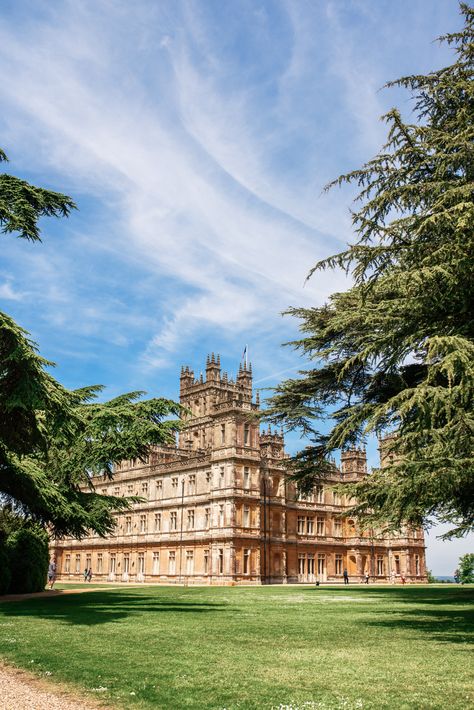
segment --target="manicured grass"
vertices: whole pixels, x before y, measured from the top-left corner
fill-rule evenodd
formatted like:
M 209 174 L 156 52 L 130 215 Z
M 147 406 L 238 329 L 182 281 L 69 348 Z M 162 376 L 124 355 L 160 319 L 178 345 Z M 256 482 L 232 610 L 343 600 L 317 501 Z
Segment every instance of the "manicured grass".
M 417 587 L 320 587 L 202 588 L 147 587 L 123 589 L 99 589 L 87 593 L 0 604 L 0 654 L 8 661 L 75 685 L 118 707 L 133 708 L 200 709 L 300 708 L 320 710 L 447 708 L 463 710 L 474 705 L 472 637 L 474 589 L 449 585 Z

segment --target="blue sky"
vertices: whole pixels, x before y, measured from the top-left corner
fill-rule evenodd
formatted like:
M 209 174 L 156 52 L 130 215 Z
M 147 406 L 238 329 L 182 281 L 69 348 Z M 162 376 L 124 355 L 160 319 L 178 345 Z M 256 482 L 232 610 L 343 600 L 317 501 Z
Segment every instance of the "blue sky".
M 379 117 L 395 103 L 408 116 L 411 103 L 404 92 L 379 90 L 387 80 L 409 73 L 427 72 L 451 61 L 450 50 L 432 41 L 440 34 L 461 27 L 455 0 L 390 0 L 194 1 L 103 0 L 99 2 L 3 0 L 0 12 L 0 141 L 10 158 L 8 170 L 41 185 L 72 195 L 80 209 L 64 222 L 44 221 L 42 246 L 4 238 L 0 274 L 0 306 L 30 331 L 44 355 L 57 363 L 56 374 L 67 387 L 103 382 L 109 396 L 132 389 L 146 389 L 150 394 L 176 397 L 180 364 L 188 363 L 199 373 L 209 351 L 220 352 L 226 370 L 236 371 L 244 344 L 248 343 L 257 386 L 270 386 L 299 367 L 298 355 L 280 344 L 296 336 L 298 324 L 280 314 L 287 306 L 321 304 L 330 293 L 348 284 L 342 273 L 320 274 L 305 285 L 306 274 L 318 259 L 342 249 L 351 238 L 349 207 L 354 193 L 348 188 L 321 195 L 325 183 L 369 159 L 379 148 L 386 133 Z M 431 539 L 429 563 L 435 572 L 448 575 L 471 542 L 442 544 Z M 370 460 L 375 464 L 375 448 L 370 445 Z

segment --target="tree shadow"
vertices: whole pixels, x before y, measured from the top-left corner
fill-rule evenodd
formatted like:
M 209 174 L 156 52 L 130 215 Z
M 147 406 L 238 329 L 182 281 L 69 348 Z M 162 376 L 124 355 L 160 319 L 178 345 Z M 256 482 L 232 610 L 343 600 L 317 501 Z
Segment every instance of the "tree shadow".
M 74 625 L 92 626 L 121 620 L 146 613 L 156 614 L 167 613 L 184 614 L 191 613 L 198 614 L 222 611 L 227 605 L 223 603 L 186 600 L 179 601 L 171 597 L 158 597 L 152 594 L 124 594 L 122 590 L 112 591 L 92 590 L 86 594 L 75 594 L 46 598 L 30 599 L 2 605 L 1 612 L 5 617 L 33 617 L 51 619 Z

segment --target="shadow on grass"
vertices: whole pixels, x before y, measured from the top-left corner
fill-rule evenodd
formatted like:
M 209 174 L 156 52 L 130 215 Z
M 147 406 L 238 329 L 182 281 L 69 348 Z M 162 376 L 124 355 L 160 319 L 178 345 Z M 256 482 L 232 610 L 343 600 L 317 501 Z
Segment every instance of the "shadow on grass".
M 23 602 L 7 603 L 0 607 L 1 614 L 7 617 L 32 617 L 62 621 L 68 624 L 90 626 L 122 620 L 129 617 L 144 614 L 150 614 L 173 613 L 177 614 L 188 613 L 200 614 L 220 611 L 228 605 L 215 602 L 207 602 L 181 601 L 168 597 L 160 597 L 144 594 L 139 595 L 129 594 L 124 595 L 121 590 L 113 591 L 105 591 L 99 590 L 83 594 L 71 595 L 48 598 L 30 599 Z

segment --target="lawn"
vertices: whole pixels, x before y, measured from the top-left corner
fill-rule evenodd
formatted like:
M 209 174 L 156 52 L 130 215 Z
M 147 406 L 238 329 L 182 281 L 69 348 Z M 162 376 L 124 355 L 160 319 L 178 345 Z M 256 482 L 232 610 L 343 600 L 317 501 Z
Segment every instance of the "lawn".
M 0 603 L 0 656 L 13 663 L 76 686 L 114 706 L 132 708 L 266 709 L 294 710 L 446 708 L 463 710 L 474 705 L 472 637 L 474 589 L 449 585 L 414 587 L 353 587 L 176 588 L 169 587 L 99 588 L 89 593 Z

